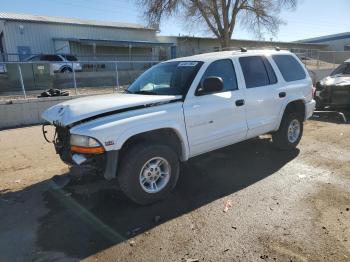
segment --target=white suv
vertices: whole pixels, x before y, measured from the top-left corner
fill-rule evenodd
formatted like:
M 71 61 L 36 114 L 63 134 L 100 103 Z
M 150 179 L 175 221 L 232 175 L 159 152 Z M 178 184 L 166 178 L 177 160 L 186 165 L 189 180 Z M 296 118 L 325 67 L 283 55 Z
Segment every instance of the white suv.
M 40 61 L 51 62 L 51 64 L 53 72 L 59 72 L 66 73 L 73 72 L 73 67 L 76 72 L 78 71 L 82 71 L 82 67 L 78 60 L 75 56 L 71 55 L 47 55 L 44 54 L 40 55 L 35 55 L 31 56 L 24 61 L 35 62 Z
M 312 82 L 305 68 L 295 55 L 287 51 L 264 50 L 244 51 L 210 53 L 175 59 L 158 64 L 144 73 L 126 90 L 126 94 L 101 95 L 76 99 L 53 106 L 43 113 L 42 117 L 52 125 L 56 126 L 55 147 L 62 160 L 73 165 L 94 165 L 102 168 L 106 179 L 117 178 L 121 189 L 129 198 L 140 204 L 148 204 L 163 198 L 175 187 L 179 176 L 180 161 L 185 161 L 194 156 L 201 154 L 267 133 L 271 133 L 273 142 L 279 148 L 284 150 L 293 149 L 299 144 L 303 131 L 303 122 L 313 114 L 315 102 L 312 98 Z

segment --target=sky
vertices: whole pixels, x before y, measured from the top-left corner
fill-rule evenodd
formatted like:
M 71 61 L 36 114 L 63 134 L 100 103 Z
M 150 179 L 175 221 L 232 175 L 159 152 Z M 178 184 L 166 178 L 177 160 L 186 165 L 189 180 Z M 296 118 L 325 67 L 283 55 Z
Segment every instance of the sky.
M 91 19 L 98 20 L 136 23 L 146 25 L 146 21 L 142 17 L 142 8 L 136 5 L 136 0 L 29 0 L 0 0 L 0 12 L 10 12 L 54 16 L 59 16 L 72 18 Z M 268 35 L 263 36 L 267 40 L 271 39 L 278 41 L 291 41 L 331 34 L 346 32 L 350 32 L 350 0 L 299 0 L 298 6 L 295 11 L 283 11 L 280 15 L 286 24 L 281 26 L 278 33 L 274 36 Z M 194 28 L 190 28 L 182 23 L 178 16 L 162 20 L 160 31 L 160 35 L 178 35 L 211 36 L 211 34 L 202 29 Z M 238 25 L 234 30 L 233 38 L 238 39 L 256 39 L 255 35 Z

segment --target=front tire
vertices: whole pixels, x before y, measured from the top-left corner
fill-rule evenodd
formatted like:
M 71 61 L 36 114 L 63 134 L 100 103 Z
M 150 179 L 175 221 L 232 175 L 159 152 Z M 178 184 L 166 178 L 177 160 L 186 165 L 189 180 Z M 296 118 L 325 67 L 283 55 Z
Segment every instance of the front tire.
M 65 68 L 61 69 L 61 73 L 67 73 L 65 74 L 70 73 L 74 72 L 73 71 L 70 67 L 63 67 Z
M 284 114 L 279 130 L 275 132 L 272 135 L 273 144 L 279 149 L 284 150 L 291 150 L 296 148 L 300 141 L 303 133 L 303 122 L 299 115 L 295 113 Z
M 176 153 L 169 146 L 161 144 L 153 144 L 142 142 L 134 145 L 128 148 L 121 160 L 120 171 L 118 175 L 118 180 L 120 188 L 127 197 L 138 204 L 145 205 L 153 203 L 165 198 L 174 188 L 177 182 L 179 175 L 179 159 Z

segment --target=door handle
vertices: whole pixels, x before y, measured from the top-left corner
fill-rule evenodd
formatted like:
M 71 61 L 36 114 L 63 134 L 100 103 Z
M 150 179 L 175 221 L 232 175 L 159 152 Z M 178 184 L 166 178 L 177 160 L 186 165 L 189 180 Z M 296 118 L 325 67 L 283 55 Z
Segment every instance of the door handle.
M 286 97 L 286 92 L 280 92 L 279 95 L 280 98 L 282 98 Z
M 243 106 L 245 103 L 246 102 L 242 99 L 238 100 L 235 101 L 236 106 Z

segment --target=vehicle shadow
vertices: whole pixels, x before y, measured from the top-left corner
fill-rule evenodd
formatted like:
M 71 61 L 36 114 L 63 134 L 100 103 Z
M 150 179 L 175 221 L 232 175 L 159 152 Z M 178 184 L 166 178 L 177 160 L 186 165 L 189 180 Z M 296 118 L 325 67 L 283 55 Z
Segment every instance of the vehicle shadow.
M 116 190 L 115 181 L 105 181 L 97 180 L 91 176 L 79 181 L 74 180 L 61 189 L 54 181 L 46 181 L 49 185 L 43 194 L 44 201 L 48 211 L 39 218 L 39 227 L 37 231 L 36 244 L 42 251 L 62 252 L 70 257 L 85 258 L 153 228 L 160 224 L 199 208 L 204 205 L 247 187 L 273 174 L 300 153 L 298 149 L 291 151 L 278 151 L 273 148 L 268 139 L 254 139 L 202 155 L 191 160 L 182 166 L 180 178 L 177 186 L 173 193 L 167 199 L 149 206 L 138 206 L 127 199 L 120 191 Z M 32 190 L 33 185 L 23 191 Z M 72 175 L 69 172 L 66 176 Z

